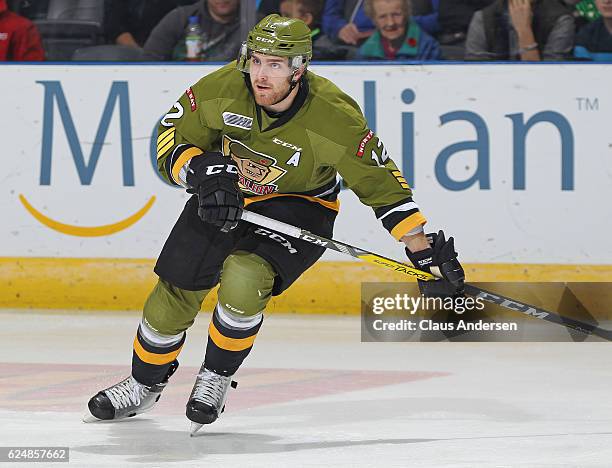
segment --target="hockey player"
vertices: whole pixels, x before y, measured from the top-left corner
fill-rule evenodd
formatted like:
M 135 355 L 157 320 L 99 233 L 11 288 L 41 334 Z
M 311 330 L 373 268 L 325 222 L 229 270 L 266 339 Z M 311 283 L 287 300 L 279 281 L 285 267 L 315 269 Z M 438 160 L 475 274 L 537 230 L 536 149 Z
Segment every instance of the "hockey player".
M 178 364 L 177 357 L 207 293 L 220 282 L 217 302 L 210 325 L 205 357 L 187 404 L 186 415 L 192 422 L 192 435 L 204 424 L 213 423 L 222 411 L 233 376 L 249 353 L 262 324 L 264 308 L 272 296 L 281 294 L 323 254 L 324 249 L 300 240 L 286 238 L 240 220 L 244 208 L 330 238 L 338 209 L 339 177 L 370 208 L 394 238 L 405 243 L 409 260 L 421 270 L 432 271 L 442 279 L 427 286 L 451 295 L 463 292 L 463 272 L 450 238 L 447 242 L 442 232 L 426 237 L 423 231 L 425 220 L 412 198 L 412 192 L 378 137 L 369 128 L 357 104 L 329 81 L 307 70 L 312 52 L 310 31 L 301 20 L 269 15 L 253 28 L 240 50 L 238 60 L 206 76 L 184 93 L 160 123 L 157 144 L 159 172 L 171 183 L 185 187 L 191 196 L 164 246 L 154 269 L 160 279 L 146 302 L 133 345 L 132 373 L 128 378 L 98 393 L 89 401 L 86 421 L 122 419 L 152 408 Z

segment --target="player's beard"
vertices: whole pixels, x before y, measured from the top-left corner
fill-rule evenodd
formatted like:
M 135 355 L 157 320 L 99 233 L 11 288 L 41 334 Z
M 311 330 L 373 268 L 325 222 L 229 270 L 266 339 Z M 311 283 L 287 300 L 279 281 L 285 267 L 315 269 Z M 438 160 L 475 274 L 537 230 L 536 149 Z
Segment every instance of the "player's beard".
M 275 84 L 268 82 L 264 84 L 269 87 L 262 92 L 257 89 L 257 83 L 253 83 L 253 93 L 255 100 L 258 105 L 263 107 L 275 105 L 284 100 L 290 92 L 290 87 L 291 79 L 286 80 L 281 83 Z

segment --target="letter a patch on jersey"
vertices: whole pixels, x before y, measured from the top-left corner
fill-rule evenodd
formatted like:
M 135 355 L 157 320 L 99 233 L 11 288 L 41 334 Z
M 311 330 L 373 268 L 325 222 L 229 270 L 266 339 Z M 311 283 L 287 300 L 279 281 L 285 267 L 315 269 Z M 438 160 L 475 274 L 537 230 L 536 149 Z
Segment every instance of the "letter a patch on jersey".
M 301 153 L 300 151 L 296 151 L 291 158 L 287 161 L 287 165 L 291 165 L 295 167 L 298 167 L 301 155 Z

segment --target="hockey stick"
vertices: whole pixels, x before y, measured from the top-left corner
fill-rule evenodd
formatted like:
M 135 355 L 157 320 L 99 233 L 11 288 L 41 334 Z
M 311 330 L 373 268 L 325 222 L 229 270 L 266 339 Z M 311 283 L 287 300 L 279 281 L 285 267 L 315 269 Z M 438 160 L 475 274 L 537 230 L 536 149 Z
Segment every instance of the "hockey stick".
M 321 247 L 343 253 L 367 262 L 402 273 L 413 278 L 428 281 L 436 279 L 432 274 L 417 269 L 407 264 L 331 239 L 326 238 L 297 227 L 244 209 L 242 216 L 242 220 L 313 244 Z M 465 293 L 469 295 L 531 317 L 548 321 L 583 333 L 587 335 L 594 335 L 612 342 L 612 330 L 607 330 L 591 324 L 562 316 L 556 313 L 539 308 L 496 293 L 491 292 L 469 284 L 465 284 Z

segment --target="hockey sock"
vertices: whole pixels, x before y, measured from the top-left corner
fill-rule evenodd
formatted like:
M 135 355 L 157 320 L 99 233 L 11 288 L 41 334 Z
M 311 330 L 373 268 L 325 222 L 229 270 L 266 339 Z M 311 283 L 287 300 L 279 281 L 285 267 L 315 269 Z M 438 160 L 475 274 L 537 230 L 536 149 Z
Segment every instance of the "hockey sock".
M 221 375 L 230 376 L 236 372 L 251 350 L 255 339 L 263 320 L 263 313 L 248 317 L 238 317 L 234 314 L 230 314 L 218 303 L 209 327 L 209 333 L 204 364 L 206 368 Z
M 138 329 L 133 346 L 132 369 L 132 376 L 140 383 L 148 386 L 160 383 L 165 379 L 171 364 L 178 356 L 185 341 L 186 333 L 184 332 L 177 335 L 163 335 L 158 333 L 151 328 L 144 319 L 138 327 Z

